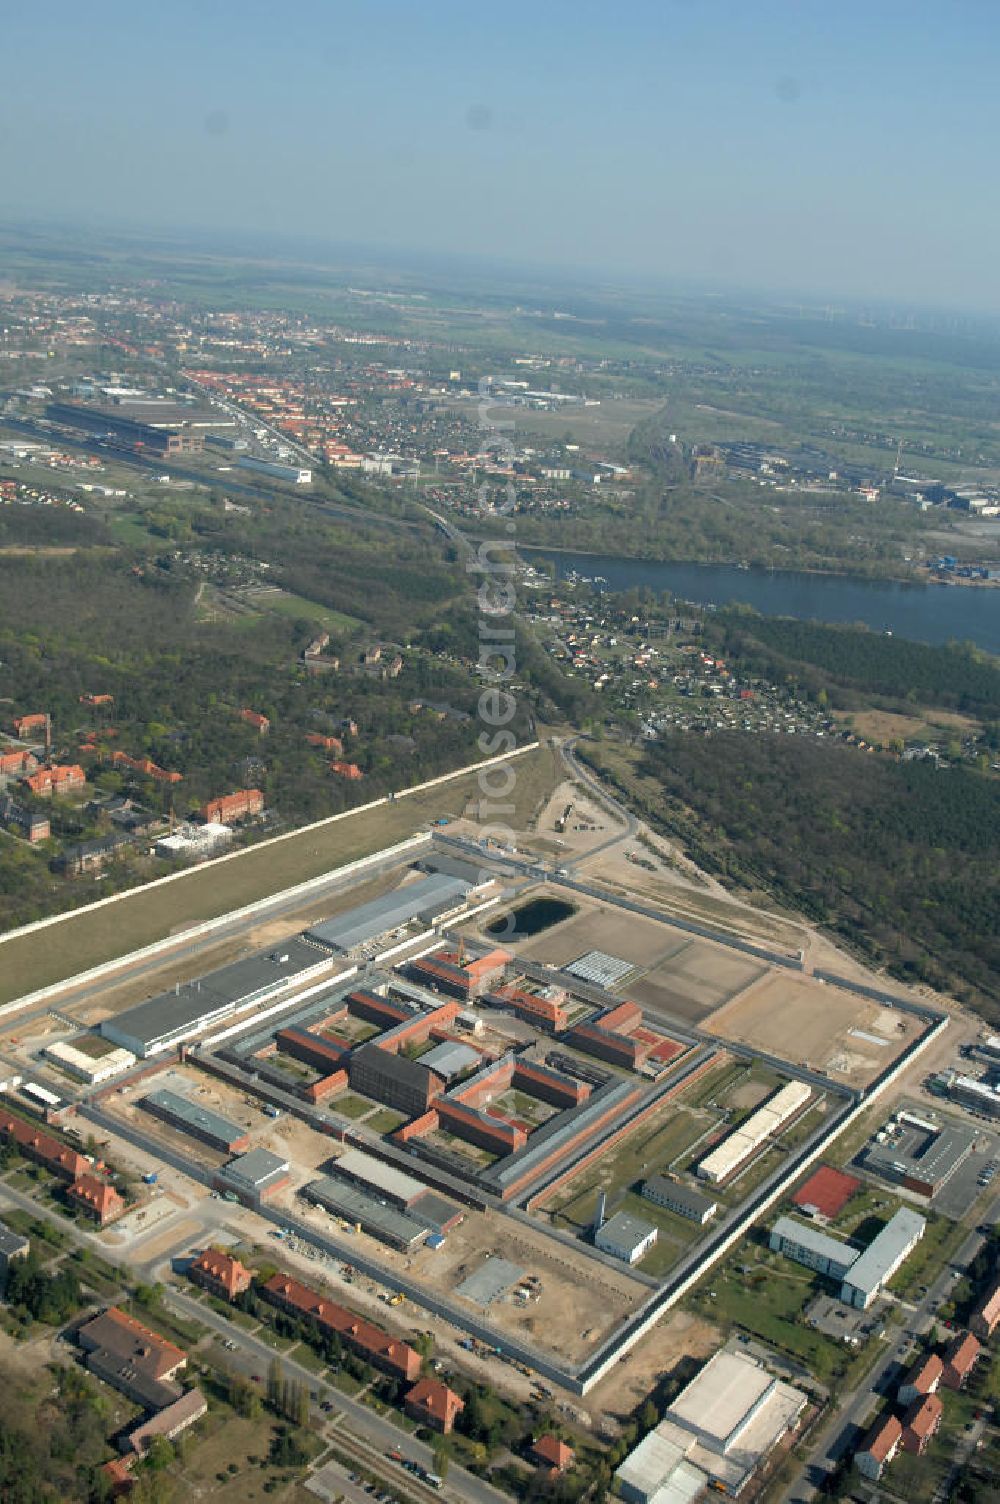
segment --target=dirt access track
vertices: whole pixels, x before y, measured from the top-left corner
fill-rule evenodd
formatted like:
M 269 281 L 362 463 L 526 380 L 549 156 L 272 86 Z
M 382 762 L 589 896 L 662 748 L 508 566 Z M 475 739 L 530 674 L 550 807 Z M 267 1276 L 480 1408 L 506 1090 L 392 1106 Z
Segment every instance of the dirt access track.
M 445 783 L 368 811 L 360 811 L 331 824 L 299 831 L 278 842 L 249 848 L 233 859 L 209 862 L 162 886 L 136 889 L 118 901 L 67 916 L 34 932 L 0 941 L 0 1005 L 177 934 L 179 930 L 275 895 L 290 887 L 317 878 L 411 836 L 436 818 L 461 812 L 468 801 L 478 798 L 478 774 L 457 773 Z M 551 788 L 553 759 L 550 749 L 540 746 L 518 758 L 518 794 L 536 798 L 539 784 Z

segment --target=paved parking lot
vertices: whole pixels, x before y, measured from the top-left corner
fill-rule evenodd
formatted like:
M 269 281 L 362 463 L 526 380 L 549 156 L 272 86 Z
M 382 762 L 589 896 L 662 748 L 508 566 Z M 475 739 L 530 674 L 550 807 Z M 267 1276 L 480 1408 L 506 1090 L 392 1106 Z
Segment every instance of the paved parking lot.
M 977 1140 L 972 1152 L 931 1202 L 933 1209 L 950 1218 L 957 1220 L 966 1216 L 976 1199 L 983 1194 L 987 1186 L 979 1183 L 982 1173 L 991 1162 L 997 1161 L 997 1178 L 991 1182 L 994 1189 L 1000 1187 L 1000 1138 L 989 1129 L 982 1127 L 977 1129 Z

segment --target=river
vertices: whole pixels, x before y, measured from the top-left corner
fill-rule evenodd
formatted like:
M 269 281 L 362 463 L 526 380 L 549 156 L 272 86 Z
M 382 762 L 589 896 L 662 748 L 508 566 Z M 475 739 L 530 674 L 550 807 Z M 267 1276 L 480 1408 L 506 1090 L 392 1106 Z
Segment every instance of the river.
M 623 590 L 637 585 L 670 591 L 681 600 L 721 606 L 733 602 L 746 604 L 766 615 L 783 615 L 834 623 L 863 623 L 875 630 L 937 645 L 952 639 L 972 642 L 984 650 L 1000 656 L 1000 588 L 930 585 L 868 580 L 853 577 L 741 568 L 725 565 L 664 562 L 520 548 L 521 555 L 530 562 L 542 557 L 554 560 L 559 578 L 573 571 L 587 577 L 603 576 L 609 589 Z

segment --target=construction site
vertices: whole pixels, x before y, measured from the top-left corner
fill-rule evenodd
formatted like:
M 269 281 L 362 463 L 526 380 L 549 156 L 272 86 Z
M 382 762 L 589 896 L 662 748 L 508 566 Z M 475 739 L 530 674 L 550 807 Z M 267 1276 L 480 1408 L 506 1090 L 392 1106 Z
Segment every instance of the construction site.
M 454 1329 L 580 1394 L 597 1385 L 685 1291 L 799 1175 L 867 1099 L 943 1023 L 934 1011 L 842 978 L 812 976 L 790 951 L 697 923 L 590 879 L 582 856 L 572 870 L 538 853 L 580 835 L 563 806 L 562 831 L 521 852 L 482 842 L 467 821 L 413 837 L 402 849 L 377 853 L 338 892 L 265 905 L 242 925 L 172 942 L 18 1014 L 1 1052 L 14 1073 L 13 1096 L 57 1126 L 80 1120 L 90 1134 L 105 1134 L 180 1187 L 189 1206 L 212 1196 L 241 1204 L 275 1233 L 348 1265 Z M 575 810 L 590 839 L 606 839 L 596 802 Z

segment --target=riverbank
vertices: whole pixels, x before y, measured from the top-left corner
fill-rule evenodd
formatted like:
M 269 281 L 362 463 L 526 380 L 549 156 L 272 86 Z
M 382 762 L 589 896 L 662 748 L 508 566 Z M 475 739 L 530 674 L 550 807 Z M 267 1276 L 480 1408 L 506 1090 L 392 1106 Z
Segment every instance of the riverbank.
M 951 641 L 969 641 L 988 653 L 1000 655 L 1000 595 L 993 589 L 934 589 L 929 579 L 886 580 L 859 576 L 764 569 L 742 566 L 681 563 L 532 547 L 518 546 L 519 556 L 529 564 L 540 558 L 550 558 L 560 579 L 575 575 L 598 580 L 601 587 L 617 591 L 646 587 L 707 608 L 738 604 L 748 606 L 767 616 L 787 616 L 836 624 L 863 624 L 873 630 L 938 645 Z

